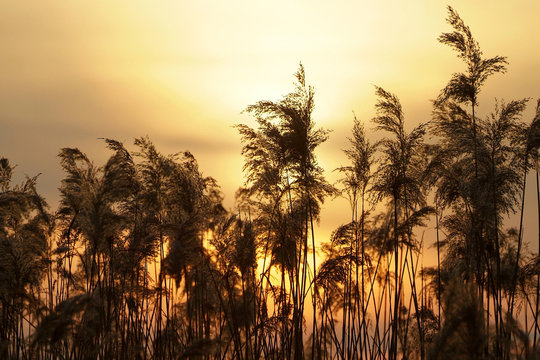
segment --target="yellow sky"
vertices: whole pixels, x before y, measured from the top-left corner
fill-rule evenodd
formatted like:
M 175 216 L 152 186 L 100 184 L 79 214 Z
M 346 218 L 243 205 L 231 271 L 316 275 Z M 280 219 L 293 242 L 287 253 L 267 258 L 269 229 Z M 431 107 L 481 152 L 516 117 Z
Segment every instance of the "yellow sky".
M 453 72 L 463 70 L 451 49 L 436 42 L 438 35 L 451 27 L 445 22 L 447 3 L 433 0 L 417 1 L 290 1 L 193 1 L 181 0 L 159 1 L 21 1 L 3 0 L 0 5 L 0 154 L 18 165 L 18 175 L 42 173 L 39 188 L 53 204 L 57 203 L 61 172 L 56 156 L 60 147 L 77 146 L 97 162 L 104 162 L 107 153 L 98 137 L 109 137 L 131 144 L 134 137 L 148 134 L 162 152 L 168 153 L 189 150 L 195 154 L 204 173 L 216 178 L 222 186 L 227 206 L 232 206 L 234 190 L 242 184 L 240 140 L 232 125 L 252 121 L 241 112 L 247 105 L 263 99 L 276 100 L 292 89 L 293 75 L 300 61 L 305 65 L 308 80 L 316 89 L 315 121 L 334 132 L 318 153 L 331 182 L 337 177 L 330 172 L 345 160 L 341 153 L 352 124 L 352 111 L 367 122 L 373 115 L 373 85 L 377 84 L 399 95 L 411 126 L 429 120 L 431 111 L 429 99 L 434 99 Z M 509 99 L 539 96 L 540 0 L 458 0 L 450 3 L 471 28 L 486 56 L 507 55 L 510 64 L 508 73 L 490 78 L 480 97 L 480 116 L 491 112 L 494 97 Z M 344 202 L 328 203 L 323 216 L 323 233 L 343 221 Z

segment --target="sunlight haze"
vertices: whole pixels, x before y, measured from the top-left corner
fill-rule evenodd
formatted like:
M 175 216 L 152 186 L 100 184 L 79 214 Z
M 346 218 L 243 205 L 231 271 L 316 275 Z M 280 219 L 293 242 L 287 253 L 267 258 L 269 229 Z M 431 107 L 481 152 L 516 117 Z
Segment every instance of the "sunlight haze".
M 235 191 L 243 182 L 240 138 L 233 126 L 239 123 L 253 124 L 253 120 L 242 112 L 247 105 L 263 99 L 276 100 L 292 90 L 293 75 L 300 61 L 305 66 L 307 80 L 316 90 L 315 122 L 320 126 L 333 130 L 328 141 L 318 149 L 319 160 L 331 182 L 338 176 L 330 171 L 345 162 L 342 152 L 352 125 L 353 112 L 371 129 L 370 119 L 374 116 L 374 85 L 382 86 L 400 97 L 409 127 L 431 119 L 431 103 L 452 73 L 463 69 L 452 50 L 436 41 L 440 33 L 451 29 L 445 21 L 447 4 L 455 8 L 470 27 L 486 56 L 508 56 L 508 73 L 489 78 L 480 96 L 479 115 L 485 116 L 492 111 L 494 97 L 512 99 L 538 96 L 540 32 L 538 1 L 350 1 L 179 1 L 141 2 L 38 1 L 22 2 L 7 0 L 0 5 L 0 44 L 2 48 L 0 65 L 0 153 L 18 165 L 17 176 L 41 174 L 38 186 L 54 209 L 59 198 L 58 187 L 62 174 L 56 155 L 61 147 L 79 147 L 100 165 L 108 155 L 100 138 L 114 138 L 131 147 L 135 137 L 148 135 L 160 150 L 167 153 L 189 150 L 195 155 L 205 175 L 215 177 L 222 188 L 227 208 L 233 206 Z M 337 224 L 344 202 L 328 202 L 322 217 L 326 235 Z M 533 106 L 529 105 L 527 113 L 530 118 Z

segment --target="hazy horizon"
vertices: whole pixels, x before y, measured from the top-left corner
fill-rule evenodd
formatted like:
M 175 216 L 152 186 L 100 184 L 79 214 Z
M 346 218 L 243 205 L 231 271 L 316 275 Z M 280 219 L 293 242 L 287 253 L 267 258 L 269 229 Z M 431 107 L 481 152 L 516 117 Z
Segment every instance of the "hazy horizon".
M 253 119 L 241 111 L 258 100 L 278 100 L 293 89 L 293 75 L 300 62 L 305 66 L 307 82 L 315 88 L 314 122 L 319 126 L 333 131 L 316 152 L 328 180 L 333 183 L 340 177 L 333 169 L 345 165 L 346 159 L 342 152 L 352 129 L 353 113 L 366 124 L 368 136 L 375 138 L 371 119 L 374 115 L 374 84 L 397 94 L 403 106 L 408 130 L 431 119 L 432 102 L 453 72 L 463 71 L 463 66 L 452 50 L 436 41 L 439 35 L 451 27 L 445 22 L 447 2 L 417 1 L 343 2 L 274 2 L 270 3 L 170 1 L 159 4 L 123 2 L 95 4 L 42 1 L 31 4 L 8 1 L 0 5 L 3 15 L 0 39 L 4 54 L 0 59 L 0 154 L 16 164 L 15 177 L 17 181 L 40 173 L 38 187 L 54 210 L 57 206 L 62 173 L 57 154 L 62 147 L 77 147 L 101 166 L 110 154 L 101 138 L 111 138 L 122 142 L 132 150 L 134 138 L 148 135 L 162 153 L 193 152 L 204 175 L 215 177 L 221 187 L 226 208 L 234 207 L 234 193 L 244 182 L 240 138 L 233 126 L 239 123 L 254 124 Z M 523 120 L 532 120 L 540 75 L 537 51 L 540 47 L 539 1 L 493 1 L 487 5 L 479 2 L 453 1 L 452 5 L 471 29 L 485 56 L 507 56 L 509 64 L 507 73 L 490 77 L 480 94 L 478 116 L 485 117 L 494 110 L 495 98 L 506 101 L 531 97 Z M 320 242 L 327 240 L 332 230 L 344 222 L 342 212 L 349 209 L 346 201 L 328 199 L 324 205 L 318 237 Z M 535 230 L 537 219 L 531 215 L 524 220 Z M 536 204 L 525 204 L 531 214 Z M 524 239 L 534 238 L 536 234 L 527 232 Z

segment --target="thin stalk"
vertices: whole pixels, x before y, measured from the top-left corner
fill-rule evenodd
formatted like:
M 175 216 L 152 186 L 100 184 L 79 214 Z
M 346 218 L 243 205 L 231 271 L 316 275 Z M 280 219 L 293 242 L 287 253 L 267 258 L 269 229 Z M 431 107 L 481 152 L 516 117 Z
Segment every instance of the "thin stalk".
M 540 274 L 537 275 L 536 297 L 536 301 L 534 314 L 534 318 L 536 325 L 534 333 L 533 342 L 533 353 L 536 348 L 537 337 L 538 319 L 538 315 L 540 295 Z M 537 169 L 536 174 L 537 205 L 538 227 L 538 255 L 540 258 L 540 193 L 539 174 Z

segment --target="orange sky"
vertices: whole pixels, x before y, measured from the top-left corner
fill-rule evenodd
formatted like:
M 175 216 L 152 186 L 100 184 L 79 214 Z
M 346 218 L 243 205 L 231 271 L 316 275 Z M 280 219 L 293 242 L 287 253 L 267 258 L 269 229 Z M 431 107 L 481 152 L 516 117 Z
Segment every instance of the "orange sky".
M 367 123 L 374 114 L 374 83 L 400 96 L 410 127 L 430 119 L 431 109 L 429 100 L 435 98 L 452 73 L 464 69 L 453 52 L 436 41 L 439 34 L 451 28 L 445 21 L 447 3 L 433 0 L 412 1 L 200 1 L 22 1 L 2 0 L 0 8 L 0 154 L 16 164 L 18 177 L 40 173 L 39 189 L 55 207 L 62 173 L 56 156 L 60 147 L 78 147 L 100 164 L 105 160 L 107 153 L 98 137 L 110 137 L 131 145 L 134 137 L 148 134 L 163 153 L 190 150 L 196 156 L 204 173 L 216 178 L 222 186 L 227 207 L 232 207 L 234 190 L 243 183 L 240 139 L 232 126 L 240 122 L 253 124 L 242 111 L 247 105 L 263 99 L 276 100 L 292 89 L 293 75 L 301 61 L 306 69 L 307 79 L 316 89 L 316 109 L 313 115 L 317 123 L 334 131 L 317 154 L 332 183 L 337 177 L 331 170 L 342 165 L 345 159 L 341 152 L 352 125 L 352 110 Z M 494 97 L 507 100 L 525 97 L 539 98 L 540 0 L 460 1 L 450 2 L 471 29 L 487 57 L 498 55 L 507 56 L 510 63 L 508 73 L 490 78 L 480 96 L 480 117 L 492 112 Z M 321 234 L 325 236 L 338 224 L 349 220 L 345 201 L 327 202 L 323 215 Z M 537 235 L 531 215 L 529 237 Z M 528 108 L 526 119 L 530 121 L 533 105 Z M 537 209 L 531 200 L 531 212 Z

